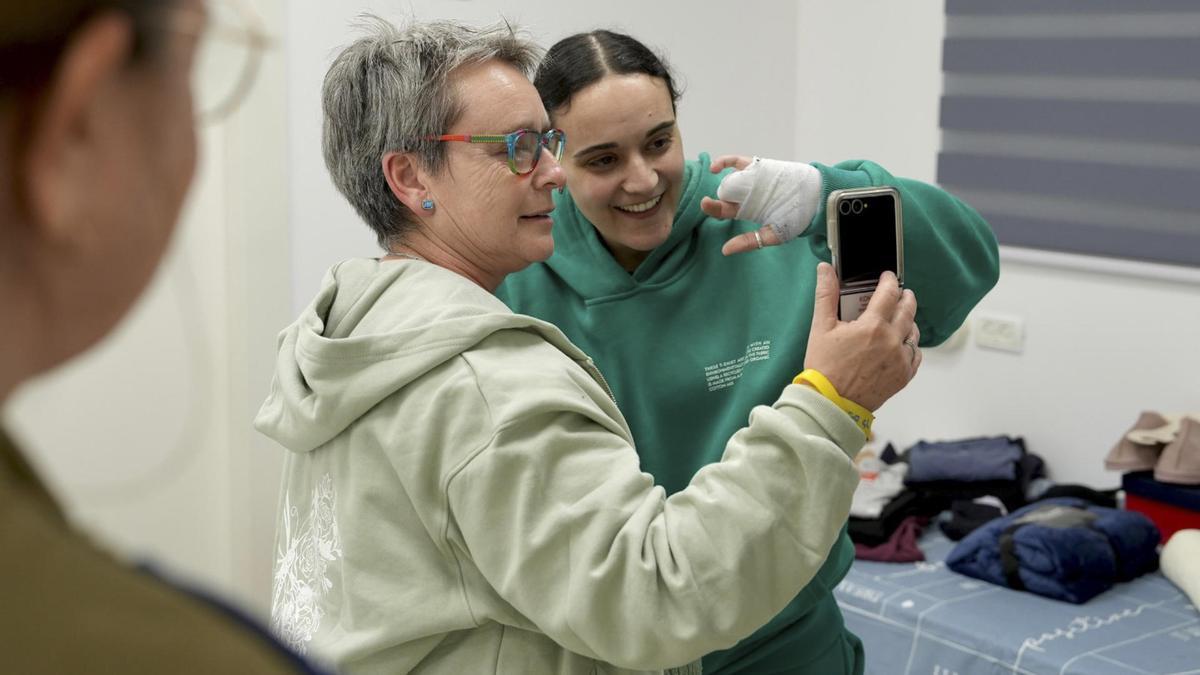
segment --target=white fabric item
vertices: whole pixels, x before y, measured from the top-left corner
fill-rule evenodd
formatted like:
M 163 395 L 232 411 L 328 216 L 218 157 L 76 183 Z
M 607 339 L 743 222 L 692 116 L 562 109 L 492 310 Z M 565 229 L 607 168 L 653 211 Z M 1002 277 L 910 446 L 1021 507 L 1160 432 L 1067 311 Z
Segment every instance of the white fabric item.
M 991 506 L 1000 510 L 1002 515 L 1008 515 L 1008 510 L 1004 503 L 997 497 L 992 495 L 985 495 L 974 499 L 971 502 L 982 505 Z
M 1195 609 L 1200 610 L 1200 529 L 1185 529 L 1175 532 L 1163 547 L 1160 554 L 1160 567 L 1164 575 L 1184 592 L 1189 598 Z
M 719 199 L 740 204 L 736 218 L 770 226 L 782 243 L 796 238 L 805 232 L 819 209 L 822 195 L 822 178 L 819 170 L 806 163 L 766 159 L 755 157 L 750 165 L 743 169 L 726 175 L 718 187 L 717 195 Z
M 866 462 L 860 463 L 860 481 L 854 493 L 849 514 L 854 517 L 872 519 L 879 518 L 883 510 L 904 488 L 904 478 L 908 469 L 907 462 L 887 465 L 877 460 L 870 460 L 870 465 Z M 874 466 L 878 462 L 878 467 Z

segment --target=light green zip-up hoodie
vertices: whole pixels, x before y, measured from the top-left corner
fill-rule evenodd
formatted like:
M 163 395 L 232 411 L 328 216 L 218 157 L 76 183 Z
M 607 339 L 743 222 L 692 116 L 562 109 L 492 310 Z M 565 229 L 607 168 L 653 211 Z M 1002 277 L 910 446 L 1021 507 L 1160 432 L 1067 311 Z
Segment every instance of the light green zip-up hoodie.
M 425 262 L 360 260 L 344 261 L 329 272 L 316 299 L 280 337 L 276 376 L 255 426 L 289 449 L 278 526 L 272 615 L 274 629 L 293 646 L 351 673 L 630 673 L 688 666 L 707 653 L 730 646 L 770 619 L 819 569 L 845 522 L 857 477 L 851 461 L 864 439 L 846 414 L 810 389 L 789 384 L 773 406 L 759 406 L 729 442 L 721 460 L 700 470 L 686 488 L 669 497 L 640 466 L 627 425 L 591 361 L 550 324 L 509 311 L 499 300 L 465 278 Z

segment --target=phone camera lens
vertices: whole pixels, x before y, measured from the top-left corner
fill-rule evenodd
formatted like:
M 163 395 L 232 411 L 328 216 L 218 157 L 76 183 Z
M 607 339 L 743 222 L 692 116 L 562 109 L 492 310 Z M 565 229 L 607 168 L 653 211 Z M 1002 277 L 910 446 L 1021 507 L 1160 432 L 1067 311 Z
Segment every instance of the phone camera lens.
M 839 205 L 839 211 L 841 215 L 849 215 L 851 211 L 851 206 L 850 202 L 846 201 L 842 201 Z
M 856 215 L 861 213 L 863 209 L 863 204 L 861 200 L 855 199 L 851 205 L 851 209 L 852 213 Z

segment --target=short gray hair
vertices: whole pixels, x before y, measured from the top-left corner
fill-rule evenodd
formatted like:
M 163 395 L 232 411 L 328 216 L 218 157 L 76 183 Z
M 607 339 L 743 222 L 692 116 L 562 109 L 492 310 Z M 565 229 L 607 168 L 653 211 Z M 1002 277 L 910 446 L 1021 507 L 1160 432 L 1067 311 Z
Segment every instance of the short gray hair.
M 360 15 L 359 23 L 365 34 L 341 51 L 329 69 L 323 83 L 323 155 L 334 184 L 376 234 L 379 244 L 386 249 L 416 225 L 415 215 L 392 194 L 382 170 L 383 155 L 395 151 L 415 153 L 419 163 L 432 172 L 440 172 L 446 164 L 445 144 L 427 138 L 445 133 L 460 117 L 464 104 L 456 98 L 451 76 L 456 68 L 495 59 L 512 65 L 529 77 L 542 52 L 506 21 L 480 29 L 449 21 L 413 22 L 399 27 L 375 15 Z

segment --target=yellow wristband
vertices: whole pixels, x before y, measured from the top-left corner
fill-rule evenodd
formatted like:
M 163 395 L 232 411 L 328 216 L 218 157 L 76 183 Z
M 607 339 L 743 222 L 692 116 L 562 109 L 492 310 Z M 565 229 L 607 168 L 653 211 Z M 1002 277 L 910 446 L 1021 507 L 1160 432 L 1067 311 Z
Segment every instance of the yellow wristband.
M 870 411 L 858 404 L 841 396 L 831 382 L 821 373 L 814 369 L 806 369 L 794 378 L 793 384 L 809 384 L 821 394 L 847 413 L 869 440 L 874 417 Z

